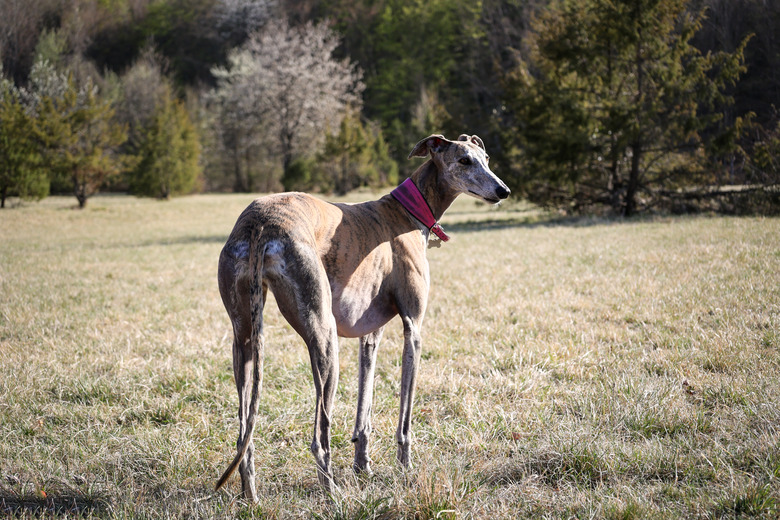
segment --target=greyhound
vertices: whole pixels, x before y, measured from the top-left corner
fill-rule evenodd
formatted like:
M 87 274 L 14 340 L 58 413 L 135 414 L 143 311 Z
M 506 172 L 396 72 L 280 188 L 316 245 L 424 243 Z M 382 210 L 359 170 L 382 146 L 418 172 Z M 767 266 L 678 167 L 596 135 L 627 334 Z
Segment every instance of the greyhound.
M 377 350 L 386 323 L 397 314 L 402 318 L 404 337 L 399 420 L 396 434 L 398 463 L 410 469 L 411 414 L 421 350 L 421 328 L 427 304 L 430 279 L 425 247 L 432 232 L 444 240 L 448 238 L 437 222 L 459 194 L 465 193 L 495 205 L 510 194 L 509 188 L 489 169 L 487 152 L 479 136 L 461 135 L 455 142 L 434 134 L 416 143 L 408 158 L 431 156 L 403 184 L 381 199 L 357 204 L 331 204 L 304 193 L 282 193 L 256 199 L 242 212 L 220 255 L 218 271 L 219 291 L 233 327 L 233 370 L 239 398 L 239 430 L 237 454 L 216 485 L 218 491 L 238 466 L 244 498 L 256 503 L 253 434 L 262 379 L 264 342 L 262 313 L 269 286 L 281 312 L 308 347 L 315 388 L 315 412 L 312 448 L 320 484 L 330 493 L 334 490 L 330 448 L 330 423 L 338 377 L 338 337 L 360 337 L 357 413 L 352 441 L 355 445 L 354 471 L 372 474 L 367 450 L 371 431 L 371 408 Z

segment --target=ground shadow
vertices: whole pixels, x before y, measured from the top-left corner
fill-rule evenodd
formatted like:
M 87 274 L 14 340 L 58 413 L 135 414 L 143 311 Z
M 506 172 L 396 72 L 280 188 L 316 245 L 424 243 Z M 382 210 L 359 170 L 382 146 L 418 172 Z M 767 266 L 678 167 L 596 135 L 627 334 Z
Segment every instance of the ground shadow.
M 50 495 L 45 497 L 17 495 L 0 492 L 0 514 L 9 517 L 62 517 L 73 518 L 98 516 L 107 512 L 110 508 L 108 500 L 101 497 L 90 497 L 76 494 Z
M 515 217 L 479 220 L 469 220 L 444 224 L 447 231 L 460 232 L 474 232 L 520 228 L 531 229 L 547 227 L 551 228 L 562 227 L 581 228 L 597 226 L 610 226 L 647 220 L 640 217 L 625 218 L 617 217 L 602 217 L 582 216 L 578 217 L 556 216 L 539 218 L 538 216 Z
M 179 245 L 202 244 L 224 244 L 228 238 L 228 234 L 221 234 L 219 235 L 215 235 L 205 236 L 201 235 L 181 236 L 143 241 L 131 245 L 129 244 L 124 245 L 124 247 L 139 247 L 160 246 Z

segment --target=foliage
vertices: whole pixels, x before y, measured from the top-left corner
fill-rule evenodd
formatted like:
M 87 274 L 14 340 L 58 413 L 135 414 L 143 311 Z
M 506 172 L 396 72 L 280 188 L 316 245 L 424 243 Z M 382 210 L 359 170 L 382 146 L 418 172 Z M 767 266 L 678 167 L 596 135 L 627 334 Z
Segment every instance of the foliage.
M 302 129 L 297 138 L 284 137 L 283 128 L 292 122 L 279 98 L 261 107 L 254 93 L 219 71 L 239 74 L 234 57 L 262 44 L 268 57 L 250 57 L 264 68 L 266 87 L 308 53 L 294 50 L 294 40 L 315 48 L 322 28 L 329 27 L 327 60 L 360 68 L 365 89 L 352 90 L 363 121 L 379 124 L 391 158 L 402 171 L 412 166 L 405 157 L 414 142 L 431 133 L 481 135 L 501 176 L 513 171 L 516 191 L 574 209 L 584 209 L 596 200 L 622 214 L 656 205 L 658 193 L 673 194 L 693 183 L 708 188 L 725 184 L 752 184 L 762 178 L 752 155 L 777 125 L 780 100 L 780 41 L 775 35 L 780 18 L 780 3 L 761 0 L 642 0 L 638 2 L 547 0 L 304 0 L 71 0 L 4 0 L 0 25 L 0 52 L 6 71 L 20 91 L 34 91 L 35 76 L 44 73 L 54 88 L 70 75 L 78 86 L 92 81 L 106 98 L 128 96 L 117 108 L 116 119 L 128 127 L 127 155 L 135 153 L 143 124 L 157 104 L 157 89 L 165 82 L 186 105 L 200 131 L 207 189 L 246 191 L 277 189 L 308 168 L 312 189 L 329 190 L 332 177 L 312 162 L 324 145 L 326 132 L 339 130 L 340 119 Z M 655 127 L 669 153 L 655 153 L 654 132 L 643 133 L 650 146 L 637 147 L 632 135 Z M 736 55 L 745 59 L 738 84 L 729 84 Z M 722 88 L 713 96 L 700 80 L 703 74 Z M 635 126 L 613 139 L 608 132 L 616 125 Z M 286 48 L 274 40 L 286 31 L 292 34 Z M 126 190 L 124 180 L 109 182 L 107 189 Z M 345 75 L 313 68 L 311 72 L 338 78 Z M 563 26 L 566 16 L 577 18 L 569 33 Z M 636 83 L 641 75 L 645 92 L 640 103 Z M 690 92 L 701 98 L 693 116 Z M 639 45 L 643 54 L 641 67 L 632 52 Z M 563 56 L 565 45 L 583 54 Z M 60 179 L 53 178 L 52 190 L 62 191 Z M 663 88 L 676 81 L 682 93 Z M 668 133 L 679 137 L 677 150 L 671 142 Z M 145 68 L 152 54 L 154 70 Z M 60 79 L 46 72 L 53 67 Z M 537 45 L 546 37 L 551 45 Z
M 282 172 L 287 172 L 294 158 L 314 154 L 322 141 L 327 128 L 338 125 L 346 110 L 351 107 L 359 107 L 359 95 L 363 87 L 360 81 L 361 74 L 348 60 L 336 60 L 332 54 L 338 43 L 336 36 L 324 25 L 307 24 L 301 28 L 293 28 L 283 21 L 270 23 L 262 32 L 254 33 L 242 47 L 232 52 L 229 57 L 230 68 L 217 68 L 212 71 L 219 81 L 213 96 L 230 130 L 223 135 L 230 138 L 236 154 L 236 161 L 247 149 L 238 138 L 247 135 L 253 135 L 281 159 Z
M 208 112 L 211 117 L 209 124 L 216 150 L 211 154 L 221 160 L 215 165 L 218 170 L 232 172 L 234 179 L 232 187 L 234 191 L 241 192 L 251 191 L 256 188 L 256 180 L 263 181 L 266 187 L 270 185 L 268 171 L 258 172 L 256 166 L 261 157 L 266 158 L 268 150 L 265 145 L 266 137 L 263 133 L 264 129 L 255 108 L 254 91 L 248 83 L 249 68 L 243 63 L 236 62 L 231 65 L 231 70 L 216 68 L 213 72 L 217 79 L 217 87 L 210 92 L 207 100 Z
M 777 125 L 773 128 L 765 129 L 761 127 L 755 129 L 756 135 L 750 155 L 751 174 L 748 179 L 756 184 L 776 186 L 780 185 L 780 118 L 777 118 Z
M 345 194 L 354 189 L 364 187 L 376 188 L 398 184 L 398 167 L 396 162 L 391 158 L 388 145 L 383 136 L 383 132 L 377 123 L 363 121 L 358 111 L 349 111 L 340 124 L 338 133 L 327 132 L 322 150 L 314 157 L 302 157 L 295 159 L 282 179 L 282 184 L 286 190 L 315 190 Z
M 89 84 L 79 90 L 71 79 L 66 92 L 62 97 L 56 98 L 44 97 L 39 112 L 53 173 L 62 175 L 70 180 L 80 208 L 85 206 L 88 198 L 97 192 L 107 179 L 119 173 L 123 168 L 125 158 L 118 155 L 115 150 L 127 139 L 125 128 L 113 120 L 114 110 L 108 102 L 100 98 L 96 88 Z
M 129 69 L 117 79 L 118 101 L 115 119 L 127 127 L 128 138 L 121 150 L 128 156 L 133 156 L 122 182 L 132 193 L 166 199 L 173 195 L 192 192 L 201 173 L 200 160 L 200 134 L 183 102 L 175 96 L 172 82 L 165 74 L 168 61 L 151 47 L 147 47 Z
M 379 110 L 376 115 L 383 121 L 391 121 L 396 117 L 408 123 L 420 89 L 426 86 L 434 90 L 443 85 L 451 75 L 458 62 L 460 46 L 458 41 L 464 22 L 474 21 L 476 4 L 472 2 L 453 2 L 437 0 L 431 2 L 390 0 L 386 4 L 378 20 L 374 42 L 377 59 L 377 73 L 367 83 L 366 98 Z M 458 13 L 459 7 L 465 7 L 466 13 Z M 415 55 L 410 54 L 409 49 L 415 49 Z M 469 13 L 462 17 L 457 15 Z
M 325 191 L 330 190 L 332 184 L 329 179 L 321 177 L 322 169 L 318 167 L 316 158 L 307 157 L 299 157 L 293 160 L 281 179 L 282 185 L 285 191 L 311 191 L 321 190 Z
M 198 134 L 184 105 L 168 92 L 140 132 L 140 142 L 138 146 L 137 157 L 138 163 L 129 174 L 130 191 L 138 195 L 154 196 L 167 200 L 171 195 L 191 193 L 200 174 L 200 148 Z
M 359 113 L 353 111 L 342 120 L 338 134 L 327 133 L 324 147 L 317 160 L 318 168 L 321 172 L 320 188 L 324 182 L 327 188 L 333 188 L 336 193 L 344 194 L 357 187 L 378 187 L 398 183 L 398 169 L 396 163 L 390 158 L 387 144 L 384 140 L 381 130 L 376 124 L 365 124 L 361 121 Z
M 172 86 L 171 82 L 164 73 L 167 63 L 152 47 L 146 47 L 139 57 L 118 79 L 119 100 L 116 109 L 116 120 L 128 127 L 128 145 L 130 153 L 134 153 L 141 140 L 140 132 L 153 116 L 158 106 L 171 96 Z
M 690 15 L 686 0 L 668 2 L 590 0 L 586 2 L 564 1 L 541 16 L 535 25 L 532 60 L 513 71 L 508 80 L 508 102 L 517 121 L 507 139 L 513 145 L 522 149 L 521 172 L 516 172 L 515 181 L 531 199 L 548 204 L 566 206 L 576 211 L 595 203 L 610 205 L 615 213 L 629 215 L 654 203 L 657 189 L 683 186 L 690 171 L 698 169 L 704 142 L 723 115 L 716 108 L 731 101 L 724 91 L 735 84 L 743 68 L 744 39 L 737 51 L 703 54 L 689 42 L 702 23 L 703 13 Z
M 69 89 L 76 88 L 72 79 L 69 75 L 57 69 L 55 65 L 47 59 L 43 58 L 35 62 L 32 67 L 29 80 L 29 86 L 21 91 L 24 97 L 24 101 L 31 111 L 38 113 L 45 99 L 59 99 L 65 96 Z M 83 96 L 85 92 L 81 91 L 77 95 Z
M 224 59 L 225 48 L 214 33 L 213 11 L 216 4 L 215 0 L 139 0 L 134 2 L 126 1 L 116 2 L 125 5 L 123 9 L 112 10 L 111 6 L 101 7 L 101 13 L 105 21 L 94 29 L 94 36 L 84 53 L 100 67 L 119 72 L 130 66 L 150 43 L 172 63 L 172 74 L 180 84 L 191 83 L 208 79 L 209 68 Z
M 24 199 L 39 199 L 45 197 L 49 190 L 49 180 L 42 163 L 40 152 L 40 143 L 37 133 L 38 123 L 35 117 L 29 113 L 23 102 L 21 94 L 2 76 L 0 68 L 0 208 L 4 208 L 8 196 L 14 195 Z
M 423 136 L 435 132 L 461 133 L 465 110 L 473 109 L 474 98 L 470 96 L 472 83 L 478 73 L 472 58 L 485 29 L 480 23 L 481 3 L 464 0 L 442 0 L 424 1 L 386 0 L 373 22 L 373 27 L 364 30 L 371 52 L 365 67 L 373 73 L 366 76 L 365 100 L 367 117 L 379 119 L 390 137 L 397 161 L 404 165 L 407 152 Z M 419 116 L 421 108 L 437 115 L 427 121 Z

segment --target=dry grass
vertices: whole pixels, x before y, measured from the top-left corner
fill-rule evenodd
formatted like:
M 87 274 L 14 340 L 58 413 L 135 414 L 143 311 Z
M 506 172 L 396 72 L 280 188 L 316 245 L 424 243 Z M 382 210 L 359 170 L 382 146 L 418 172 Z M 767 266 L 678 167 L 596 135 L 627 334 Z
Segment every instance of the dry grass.
M 342 340 L 341 379 L 334 420 L 334 464 L 340 492 L 331 500 L 318 489 L 309 446 L 313 416 L 311 375 L 304 346 L 271 303 L 266 314 L 268 338 L 265 385 L 257 434 L 260 505 L 252 508 L 235 500 L 239 480 L 231 480 L 226 492 L 212 493 L 214 482 L 231 457 L 237 432 L 236 401 L 230 358 L 231 329 L 218 296 L 215 271 L 219 250 L 249 196 L 199 196 L 166 203 L 122 197 L 96 197 L 85 212 L 72 210 L 71 200 L 55 198 L 0 213 L 0 514 L 23 517 L 206 518 L 665 518 L 777 517 L 780 510 L 780 220 L 746 218 L 662 218 L 617 222 L 597 220 L 553 221 L 521 204 L 494 211 L 462 199 L 445 217 L 444 226 L 456 239 L 429 254 L 433 282 L 424 335 L 424 352 L 414 417 L 414 471 L 403 475 L 393 460 L 402 331 L 397 319 L 388 326 L 379 356 L 375 395 L 374 478 L 358 479 L 351 473 L 351 434 L 356 394 L 356 340 Z

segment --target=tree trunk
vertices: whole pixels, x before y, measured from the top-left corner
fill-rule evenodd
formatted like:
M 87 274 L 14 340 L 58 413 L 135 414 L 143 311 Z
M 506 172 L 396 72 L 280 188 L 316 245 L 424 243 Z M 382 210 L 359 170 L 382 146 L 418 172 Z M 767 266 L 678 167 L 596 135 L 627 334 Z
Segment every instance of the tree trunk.
M 631 145 L 632 155 L 631 168 L 626 191 L 624 207 L 624 216 L 630 216 L 637 212 L 636 195 L 638 190 L 640 161 L 642 152 L 641 142 L 637 141 Z
M 337 190 L 339 195 L 345 195 L 349 190 L 349 175 L 347 162 L 347 153 L 343 152 L 341 155 L 340 168 L 341 166 L 341 181 L 339 189 Z
M 612 154 L 610 169 L 610 180 L 608 185 L 608 189 L 610 198 L 610 204 L 614 213 L 619 214 L 621 210 L 621 202 L 620 197 L 623 186 L 619 177 L 618 168 L 617 154 L 614 149 L 616 145 L 614 136 L 612 138 L 612 149 L 611 156 Z
M 253 173 L 252 163 L 250 151 L 250 146 L 247 145 L 244 149 L 244 158 L 246 183 L 245 184 L 246 189 L 245 190 L 248 194 L 256 191 L 255 177 Z
M 1 209 L 5 208 L 5 203 L 7 195 L 7 186 L 3 186 L 0 195 L 0 209 Z
M 638 24 L 637 31 L 637 39 L 635 56 L 636 76 L 637 80 L 636 103 L 635 107 L 636 127 L 631 145 L 632 157 L 624 204 L 624 216 L 630 216 L 637 212 L 636 195 L 638 191 L 642 150 L 642 114 L 644 99 L 644 83 L 642 45 L 643 32 L 641 12 L 642 7 L 637 5 L 636 19 Z
M 238 141 L 238 137 L 237 135 L 234 141 L 233 152 L 233 160 L 235 180 L 234 183 L 234 191 L 238 193 L 241 192 L 247 192 L 248 190 L 245 183 L 243 181 L 241 174 L 240 159 L 240 155 Z
M 293 142 L 295 135 L 293 131 L 289 127 L 289 122 L 285 121 L 282 123 L 284 125 L 279 134 L 281 151 L 282 153 L 282 178 L 286 177 L 290 174 L 289 170 L 293 160 Z
M 87 201 L 86 184 L 74 179 L 74 194 L 76 197 L 79 204 L 79 209 L 83 209 L 86 205 Z
M 283 156 L 283 163 L 282 178 L 288 177 L 290 172 L 289 172 L 292 161 L 292 157 L 290 153 L 285 153 Z
M 623 184 L 620 178 L 617 144 L 617 130 L 612 130 L 612 125 L 610 122 L 610 161 L 608 187 L 608 191 L 613 212 L 618 215 L 621 211 L 621 193 L 623 188 Z M 610 40 L 608 47 L 607 65 L 608 83 L 611 96 L 617 97 L 620 92 L 613 92 L 614 75 L 613 72 L 613 56 L 614 46 Z

